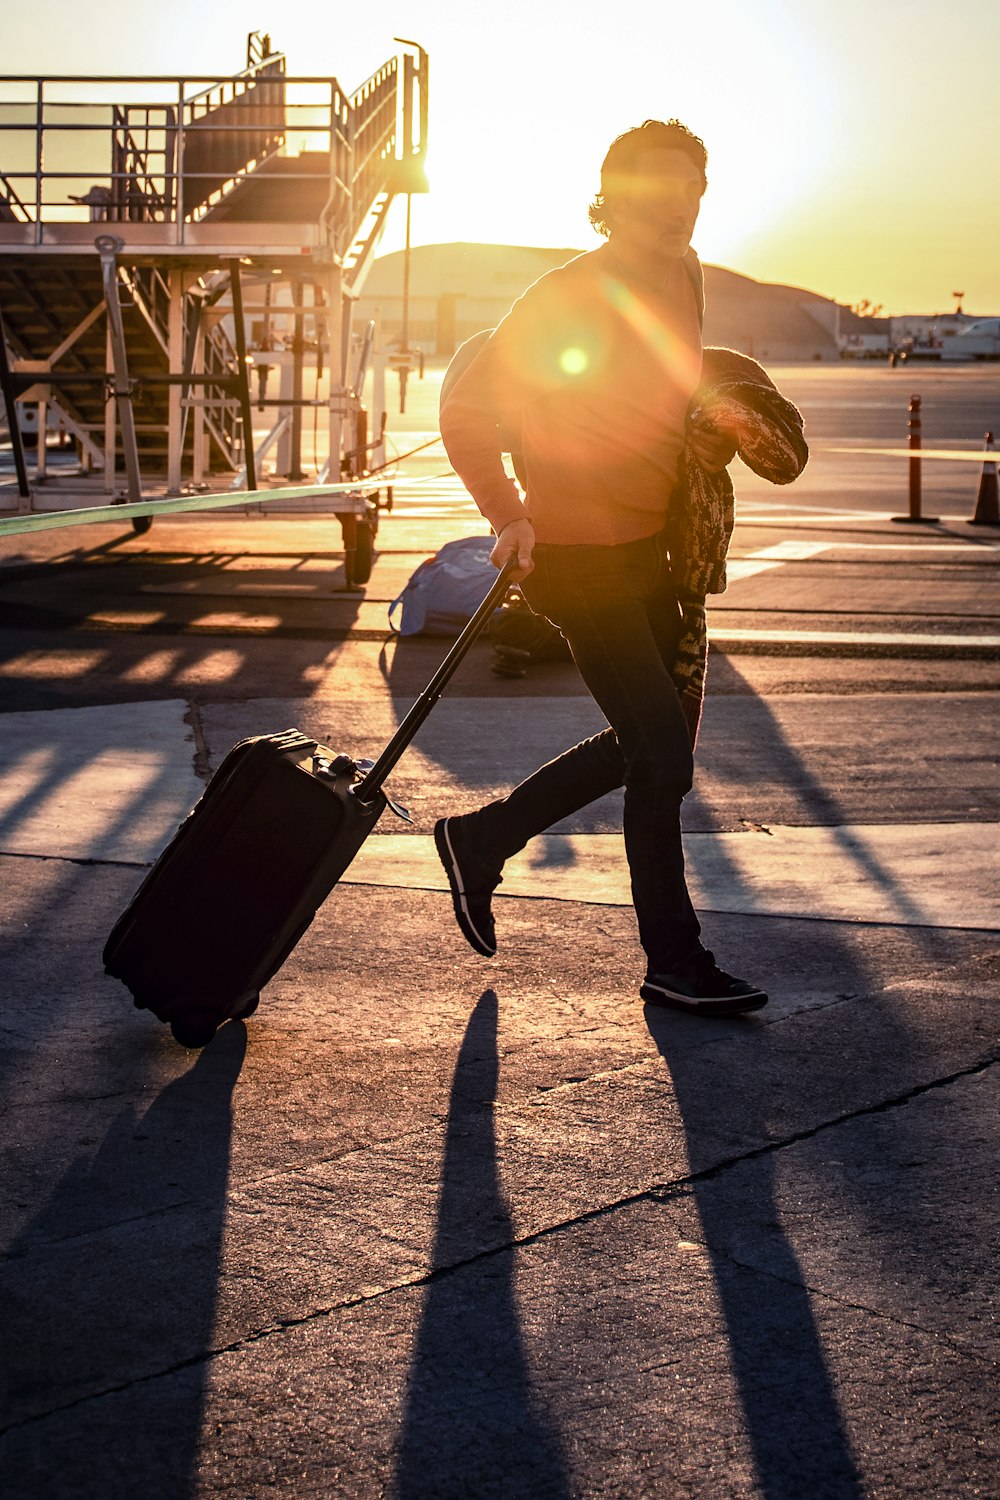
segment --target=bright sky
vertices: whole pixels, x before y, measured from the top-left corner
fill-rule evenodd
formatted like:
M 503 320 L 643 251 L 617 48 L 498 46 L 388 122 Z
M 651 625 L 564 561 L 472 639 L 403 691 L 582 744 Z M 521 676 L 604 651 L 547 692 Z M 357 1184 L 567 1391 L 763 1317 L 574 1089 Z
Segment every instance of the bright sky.
M 430 196 L 413 200 L 413 242 L 471 240 L 588 248 L 597 242 L 585 216 L 604 152 L 614 135 L 647 117 L 678 116 L 704 138 L 709 152 L 709 185 L 694 243 L 704 259 L 761 279 L 803 286 L 849 303 L 865 297 L 888 312 L 946 311 L 960 288 L 967 312 L 1000 315 L 1000 6 L 993 0 L 711 0 L 698 6 L 677 0 L 507 0 L 491 8 L 465 0 L 380 0 L 379 4 L 300 0 L 299 4 L 131 0 L 126 9 L 89 5 L 81 28 L 79 0 L 36 0 L 5 17 L 4 72 L 232 72 L 242 65 L 247 29 L 269 30 L 293 72 L 334 74 L 349 92 L 395 51 L 393 36 L 413 37 L 429 50 L 431 67 Z M 398 213 L 382 248 L 401 244 Z

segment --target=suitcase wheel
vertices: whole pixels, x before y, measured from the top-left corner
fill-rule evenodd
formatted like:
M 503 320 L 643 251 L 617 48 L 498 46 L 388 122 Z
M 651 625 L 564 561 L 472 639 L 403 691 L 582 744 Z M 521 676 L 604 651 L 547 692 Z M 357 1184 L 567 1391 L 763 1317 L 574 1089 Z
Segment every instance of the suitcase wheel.
M 171 1022 L 170 1027 L 174 1039 L 182 1046 L 192 1049 L 200 1049 L 212 1040 L 217 1029 L 215 1021 L 204 1016 L 195 1014 L 180 1018 Z
M 241 1007 L 233 1012 L 232 1019 L 245 1019 L 254 1013 L 258 1008 L 260 1001 L 259 993 L 249 998 Z

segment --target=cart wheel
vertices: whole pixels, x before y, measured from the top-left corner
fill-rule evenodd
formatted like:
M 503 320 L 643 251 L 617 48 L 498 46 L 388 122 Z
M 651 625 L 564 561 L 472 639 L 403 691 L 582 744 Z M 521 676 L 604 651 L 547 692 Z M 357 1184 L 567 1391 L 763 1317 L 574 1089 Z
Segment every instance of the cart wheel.
M 258 1008 L 260 1001 L 260 994 L 255 994 L 239 1009 L 233 1012 L 232 1019 L 244 1019 L 252 1015 Z
M 173 1037 L 181 1046 L 191 1049 L 200 1049 L 213 1039 L 217 1028 L 214 1022 L 198 1016 L 189 1016 L 169 1023 Z
M 148 532 L 152 525 L 152 517 L 148 516 L 142 517 L 132 517 L 132 526 L 135 535 L 142 535 Z
M 375 527 L 372 521 L 366 518 L 359 518 L 357 522 L 354 555 L 352 561 L 352 582 L 358 585 L 368 582 L 370 578 L 374 559 L 374 549 Z

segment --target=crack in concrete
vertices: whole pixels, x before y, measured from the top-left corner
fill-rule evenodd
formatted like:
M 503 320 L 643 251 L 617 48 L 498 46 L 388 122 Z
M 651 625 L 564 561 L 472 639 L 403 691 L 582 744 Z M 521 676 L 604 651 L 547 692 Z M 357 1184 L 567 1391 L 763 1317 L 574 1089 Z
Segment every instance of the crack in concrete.
M 160 1205 L 156 1208 L 118 1219 L 106 1221 L 78 1232 L 54 1237 L 39 1237 L 25 1243 L 23 1248 L 13 1251 L 5 1250 L 0 1256 L 0 1265 L 8 1265 L 17 1261 L 29 1258 L 31 1254 L 40 1250 L 51 1250 L 99 1239 L 111 1232 L 171 1214 L 180 1209 L 189 1209 L 199 1210 L 199 1205 L 190 1199 L 182 1199 L 177 1202 Z
M 203 723 L 199 704 L 194 700 L 189 700 L 183 719 L 192 731 L 191 736 L 194 743 L 193 770 L 195 775 L 207 785 L 211 777 L 210 753 Z
M 985 952 L 970 954 L 954 962 L 949 962 L 922 975 L 915 976 L 908 973 L 890 979 L 885 982 L 878 993 L 887 993 L 904 987 L 925 986 L 955 975 L 965 980 L 964 971 L 968 969 L 988 968 L 1000 959 L 1000 944 Z M 995 938 L 1000 938 L 1000 934 L 994 929 L 986 929 Z
M 911 989 L 916 986 L 926 987 L 935 983 L 948 980 L 950 976 L 961 976 L 967 967 L 985 967 L 995 962 L 1000 955 L 1000 948 L 938 967 L 918 977 L 909 974 L 890 979 L 876 989 L 840 994 L 831 1000 L 814 1004 L 807 1004 L 769 1019 L 761 1017 L 760 1024 L 774 1026 L 802 1016 L 821 1012 L 839 1005 L 856 1001 L 868 1002 L 903 989 Z
M 535 1084 L 535 1090 L 544 1097 L 529 1097 L 509 1103 L 497 1102 L 495 1106 L 498 1113 L 506 1115 L 518 1113 L 524 1106 L 535 1108 L 551 1103 L 553 1095 L 562 1094 L 589 1084 L 605 1084 L 626 1074 L 649 1070 L 649 1081 L 667 1092 L 671 1092 L 669 1077 L 663 1077 L 657 1059 L 645 1057 L 608 1069 L 599 1070 L 586 1076 L 564 1078 L 554 1084 Z
M 464 1257 L 459 1261 L 400 1279 L 389 1286 L 368 1288 L 356 1295 L 295 1317 L 280 1318 L 227 1344 L 204 1350 L 172 1365 L 84 1395 L 74 1400 L 0 1428 L 2 1437 L 103 1398 L 121 1394 L 152 1381 L 164 1379 L 227 1355 L 240 1353 L 255 1344 L 399 1293 L 424 1287 L 511 1252 L 524 1249 L 581 1226 L 642 1203 L 664 1204 L 692 1198 L 697 1186 L 756 1159 L 781 1151 L 857 1119 L 904 1107 L 916 1099 L 968 1077 L 977 1076 L 1000 1062 L 1000 1051 L 940 1079 L 932 1080 L 884 1101 L 851 1111 L 812 1128 L 739 1154 L 708 1168 L 681 1178 L 672 1183 L 653 1186 Z M 957 1353 L 976 1362 L 994 1363 L 981 1355 L 957 1345 L 944 1334 L 903 1323 L 926 1336 L 943 1340 Z M 892 1315 L 859 1307 L 861 1311 L 899 1323 Z M 754 1267 L 743 1267 L 762 1275 L 775 1275 Z M 787 1282 L 812 1292 L 807 1283 Z M 830 1293 L 816 1292 L 837 1301 Z
M 699 1242 L 714 1260 L 724 1260 L 735 1267 L 788 1286 L 804 1290 L 810 1295 L 827 1301 L 837 1306 L 856 1311 L 942 1342 L 959 1354 L 986 1365 L 990 1369 L 997 1368 L 1000 1362 L 988 1354 L 962 1345 L 946 1332 L 924 1326 L 882 1309 L 849 1299 L 803 1279 L 797 1280 L 715 1248 L 708 1240 Z
M 814 1014 L 819 1014 L 841 1005 L 858 1001 L 869 1001 L 884 992 L 880 990 L 870 994 L 859 992 L 836 995 L 833 999 L 815 1004 L 805 1004 L 761 1023 L 771 1026 L 776 1026 L 791 1020 Z
M 65 1104 L 85 1104 L 123 1098 L 133 1098 L 133 1090 L 129 1089 L 95 1094 L 81 1094 L 67 1093 L 53 1097 L 31 1098 L 2 1105 L 3 1113 L 19 1114 L 23 1112 L 39 1109 L 48 1109 Z M 0 1035 L 5 1030 L 0 1027 Z
M 105 867 L 129 869 L 148 869 L 153 861 L 138 862 L 133 861 L 81 856 L 58 855 L 15 850 L 0 850 L 0 858 L 30 860 L 41 862 L 66 863 L 86 867 Z
M 961 1079 L 979 1075 L 1000 1062 L 1000 1051 L 988 1055 L 974 1064 L 956 1071 L 942 1078 L 916 1085 L 903 1093 L 877 1103 L 846 1112 L 815 1126 L 726 1159 L 711 1167 L 677 1180 L 677 1184 L 667 1184 L 649 1189 L 649 1194 L 663 1201 L 669 1201 L 674 1194 L 675 1187 L 710 1181 L 734 1168 L 819 1136 L 827 1131 L 852 1121 L 906 1106 L 914 1100 L 934 1091 L 948 1087 Z
M 392 1156 L 397 1150 L 421 1139 L 440 1135 L 446 1116 L 434 1115 L 438 1129 L 434 1129 L 425 1124 L 378 1142 L 353 1145 L 344 1150 L 251 1177 L 239 1185 L 238 1192 L 250 1191 L 262 1185 L 297 1181 L 318 1191 L 334 1193 L 338 1187 L 308 1176 L 325 1167 L 339 1167 L 352 1159 L 381 1154 Z M 658 1060 L 644 1056 L 579 1078 L 563 1079 L 552 1085 L 536 1085 L 536 1095 L 505 1103 L 496 1100 L 492 1107 L 498 1115 L 513 1116 L 523 1109 L 544 1107 L 559 1101 L 557 1097 L 592 1083 L 601 1084 L 649 1069 L 649 1083 L 669 1089 L 669 1078 L 661 1078 Z M 715 1172 L 796 1143 L 830 1127 L 884 1108 L 892 1108 L 929 1089 L 946 1085 L 969 1072 L 980 1071 L 980 1064 L 937 1082 L 918 1086 L 908 1095 L 901 1095 L 882 1105 L 868 1106 L 777 1142 L 770 1142 L 749 1152 L 730 1158 L 706 1171 Z M 776 1018 L 768 1024 L 774 1025 L 860 999 L 867 1000 L 886 991 L 880 990 L 861 994 L 840 996 L 824 1005 L 808 1006 Z M 158 1207 L 115 1224 L 99 1227 L 98 1232 L 185 1209 L 199 1210 L 197 1199 L 184 1199 L 178 1202 Z M 47 1241 L 46 1245 L 55 1246 L 81 1238 L 88 1238 L 96 1231 L 88 1229 L 83 1236 L 71 1235 Z M 505 1055 L 520 1054 L 544 1043 L 539 1039 L 509 1050 Z M 645 1190 L 651 1194 L 664 1193 L 668 1198 L 674 1195 L 675 1183 Z M 705 1039 L 704 1046 L 724 1045 L 730 1038 L 723 1036 Z M 677 1184 L 703 1180 L 703 1173 L 677 1179 Z M 234 1202 L 229 1206 L 232 1212 L 248 1212 L 243 1206 Z M 947 966 L 940 973 L 946 973 L 957 966 Z M 7 1257 L 0 1253 L 0 1264 Z M 608 1210 L 620 1205 L 610 1204 Z

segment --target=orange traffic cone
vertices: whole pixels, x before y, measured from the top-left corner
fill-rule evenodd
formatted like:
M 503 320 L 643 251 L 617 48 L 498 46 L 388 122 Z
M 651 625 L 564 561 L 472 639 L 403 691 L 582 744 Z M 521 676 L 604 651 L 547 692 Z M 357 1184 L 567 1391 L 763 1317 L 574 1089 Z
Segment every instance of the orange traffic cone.
M 1000 481 L 998 477 L 997 460 L 993 457 L 987 456 L 984 462 L 974 514 L 967 524 L 1000 526 Z M 993 432 L 987 432 L 985 436 L 985 446 L 987 455 L 993 454 Z

